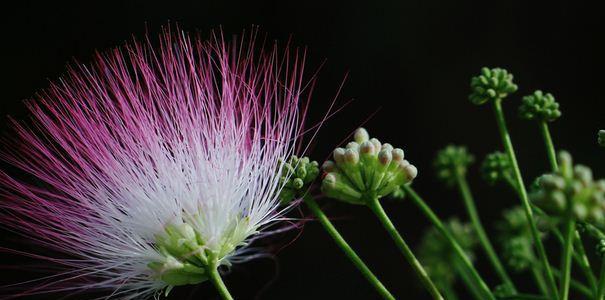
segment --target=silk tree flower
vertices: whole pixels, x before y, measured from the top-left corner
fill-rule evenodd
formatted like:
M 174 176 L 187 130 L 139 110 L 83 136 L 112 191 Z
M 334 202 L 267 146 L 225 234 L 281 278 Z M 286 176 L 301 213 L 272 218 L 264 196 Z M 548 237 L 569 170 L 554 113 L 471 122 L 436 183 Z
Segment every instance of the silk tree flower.
M 39 281 L 40 285 L 24 295 L 45 292 L 80 292 L 86 290 L 106 290 L 109 298 L 138 299 L 166 294 L 175 286 L 199 283 L 214 278 L 218 266 L 241 262 L 254 257 L 253 249 L 247 247 L 251 241 L 267 234 L 262 230 L 280 220 L 287 207 L 279 207 L 281 167 L 279 163 L 294 154 L 299 145 L 306 105 L 303 77 L 304 53 L 255 45 L 255 32 L 250 37 L 226 41 L 216 33 L 208 42 L 187 34 L 164 32 L 155 47 L 151 41 L 133 43 L 97 56 L 93 65 L 71 67 L 67 76 L 53 83 L 35 99 L 27 103 L 32 115 L 32 125 L 14 122 L 17 138 L 9 141 L 1 155 L 4 161 L 22 171 L 26 176 L 0 170 L 1 221 L 4 226 L 62 255 L 45 258 L 61 269 L 60 273 Z

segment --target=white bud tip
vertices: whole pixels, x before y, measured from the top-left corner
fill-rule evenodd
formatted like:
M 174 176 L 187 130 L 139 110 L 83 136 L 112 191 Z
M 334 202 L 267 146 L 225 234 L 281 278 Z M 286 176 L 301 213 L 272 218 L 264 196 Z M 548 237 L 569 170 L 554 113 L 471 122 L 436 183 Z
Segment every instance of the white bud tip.
M 393 150 L 393 146 L 392 145 L 388 143 L 384 143 L 381 148 L 383 150 L 389 151 L 389 152 Z
M 328 185 L 330 186 L 334 186 L 336 183 L 336 177 L 333 173 L 329 173 L 324 177 L 323 182 L 323 183 Z
M 358 152 L 352 149 L 347 149 L 345 152 L 345 160 L 346 162 L 356 164 L 359 160 L 359 156 Z
M 404 168 L 408 180 L 412 180 L 417 176 L 418 172 L 417 168 L 413 165 L 410 164 Z
M 326 172 L 330 172 L 334 170 L 335 169 L 335 165 L 333 161 L 327 160 L 329 161 L 325 161 L 322 165 L 322 169 Z
M 367 141 L 363 143 L 362 143 L 360 147 L 360 152 L 364 154 L 374 154 L 375 150 L 373 143 Z
M 378 156 L 379 162 L 383 165 L 388 165 L 392 160 L 392 156 L 391 151 L 389 151 L 385 149 L 384 149 L 380 151 Z
M 352 149 L 358 151 L 359 147 L 359 144 L 356 142 L 351 142 L 347 144 L 346 148 L 348 149 Z
M 381 145 L 382 145 L 380 141 L 378 139 L 374 138 L 370 139 L 370 141 L 374 146 L 377 151 L 379 151 L 381 149 Z
M 337 163 L 341 164 L 344 160 L 345 149 L 341 148 L 336 148 L 333 153 L 333 157 L 336 162 Z
M 402 161 L 404 158 L 404 152 L 403 150 L 399 148 L 396 148 L 392 150 L 392 156 L 394 161 Z
M 410 165 L 409 161 L 405 160 L 401 160 L 399 163 L 399 167 L 403 169 L 404 168 Z
M 354 136 L 354 140 L 358 143 L 360 144 L 369 140 L 369 135 L 365 128 L 359 128 L 355 131 Z

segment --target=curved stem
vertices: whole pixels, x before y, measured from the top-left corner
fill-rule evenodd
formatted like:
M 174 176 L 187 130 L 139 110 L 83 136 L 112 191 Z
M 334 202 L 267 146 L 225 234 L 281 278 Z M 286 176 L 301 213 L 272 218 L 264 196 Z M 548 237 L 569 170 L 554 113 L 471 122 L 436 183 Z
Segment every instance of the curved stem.
M 414 203 L 422 212 L 442 235 L 446 238 L 452 248 L 467 269 L 472 278 L 477 284 L 487 299 L 494 300 L 495 298 L 489 287 L 481 277 L 473 265 L 464 251 L 453 236 L 447 229 L 439 218 L 417 193 L 408 185 L 402 186 L 407 196 L 408 194 Z
M 306 204 L 317 219 L 334 241 L 341 249 L 353 264 L 384 299 L 390 300 L 394 300 L 395 298 L 372 272 L 346 241 L 340 234 L 327 217 L 314 199 L 305 195 L 304 200 Z
M 504 147 L 512 165 L 516 186 L 517 186 L 523 207 L 530 226 L 530 231 L 536 247 L 538 255 L 545 273 L 551 297 L 557 299 L 559 298 L 556 284 L 546 253 L 544 246 L 542 242 L 535 222 L 525 186 L 516 157 L 512 143 L 506 124 L 501 104 L 501 100 L 493 101 L 493 107 L 498 127 Z
M 218 271 L 218 264 L 216 258 L 211 258 L 209 264 L 208 269 L 210 280 L 213 284 L 217 290 L 219 294 L 223 300 L 233 300 L 233 298 L 228 290 L 221 277 Z
M 488 237 L 479 217 L 474 200 L 466 179 L 463 174 L 458 174 L 457 181 L 460 192 L 463 199 L 472 224 L 478 237 L 479 241 L 483 248 L 487 256 L 503 283 L 507 285 L 513 292 L 517 291 L 511 279 L 505 269 Z
M 367 204 L 377 217 L 385 229 L 390 235 L 406 259 L 410 264 L 420 279 L 422 283 L 434 299 L 444 299 L 435 285 L 432 281 L 423 267 L 415 256 L 412 251 L 396 229 L 388 216 L 382 207 L 377 198 L 375 198 L 368 201 Z
M 558 170 L 558 165 L 556 157 L 555 149 L 553 144 L 548 126 L 548 125 L 545 121 L 541 121 L 540 123 L 540 127 L 541 133 L 542 134 L 546 149 L 549 161 L 549 163 L 553 172 Z

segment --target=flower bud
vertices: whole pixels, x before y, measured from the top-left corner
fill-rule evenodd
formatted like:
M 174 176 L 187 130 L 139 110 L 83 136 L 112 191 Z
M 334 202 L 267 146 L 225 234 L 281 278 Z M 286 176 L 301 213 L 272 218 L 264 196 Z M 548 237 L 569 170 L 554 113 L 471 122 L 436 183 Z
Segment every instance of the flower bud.
M 557 172 L 541 176 L 532 187 L 530 194 L 530 198 L 533 203 L 555 219 L 565 219 L 570 211 L 573 218 L 581 222 L 590 222 L 602 227 L 605 224 L 605 193 L 601 181 L 594 181 L 591 170 L 585 166 L 572 164 L 572 159 L 569 153 L 563 151 L 558 154 L 560 167 Z
M 494 101 L 506 98 L 509 94 L 514 92 L 517 90 L 517 86 L 513 82 L 513 75 L 508 73 L 505 69 L 498 68 L 490 69 L 484 67 L 481 71 L 481 75 L 471 78 L 471 92 L 469 99 L 473 104 L 480 105 L 489 101 Z
M 462 146 L 449 145 L 438 152 L 433 164 L 435 168 L 438 179 L 442 180 L 449 186 L 453 186 L 457 181 L 459 176 L 465 176 L 468 166 L 474 161 L 474 157 L 467 151 L 466 147 Z
M 498 182 L 513 178 L 512 177 L 512 166 L 507 155 L 501 152 L 496 151 L 486 156 L 481 166 L 480 170 L 482 178 L 489 184 L 493 185 Z
M 291 156 L 287 163 L 280 161 L 282 165 L 282 173 L 279 179 L 279 183 L 281 187 L 280 198 L 282 204 L 287 204 L 293 200 L 293 199 L 302 197 L 310 185 L 319 174 L 318 162 L 314 161 L 310 161 L 308 157 L 299 158 L 295 156 Z M 334 168 L 334 163 L 331 161 L 325 161 L 323 167 L 324 171 L 329 171 L 329 169 Z
M 381 165 L 388 166 L 391 162 L 393 159 L 392 152 L 386 149 L 384 149 L 379 152 L 378 159 Z
M 394 161 L 399 162 L 403 160 L 404 158 L 404 152 L 403 150 L 399 148 L 396 148 L 392 150 L 392 156 Z
M 603 147 L 605 147 L 605 130 L 599 130 L 598 133 L 598 144 Z
M 356 142 L 349 142 L 346 147 L 346 149 L 351 149 L 356 151 L 360 151 L 359 150 L 360 145 Z
M 328 162 L 324 163 L 323 170 L 330 173 L 323 179 L 322 190 L 327 196 L 350 203 L 360 204 L 378 197 L 386 196 L 404 184 L 408 183 L 417 176 L 417 169 L 404 159 L 403 149 L 395 149 L 388 143 L 382 144 L 377 138 L 370 138 L 365 129 L 358 129 L 355 134 L 355 141 L 348 143 L 346 149 L 338 148 L 334 150 L 334 159 L 336 163 Z
M 339 165 L 343 164 L 344 162 L 345 149 L 341 148 L 336 148 L 333 152 L 333 157 L 335 162 Z
M 354 136 L 354 141 L 360 144 L 369 140 L 369 135 L 365 128 L 359 128 L 355 131 Z
M 347 149 L 345 152 L 345 160 L 347 163 L 355 165 L 356 164 L 359 162 L 359 153 L 356 151 L 351 149 Z
M 528 120 L 534 120 L 548 122 L 554 121 L 561 116 L 561 112 L 559 109 L 559 104 L 555 100 L 551 93 L 544 94 L 542 91 L 538 90 L 531 95 L 523 97 L 522 102 L 519 108 L 519 114 L 521 118 Z
M 332 172 L 335 168 L 336 166 L 334 162 L 329 160 L 327 161 L 325 161 L 322 165 L 322 170 L 326 172 Z
M 388 143 L 383 143 L 385 144 L 382 144 L 381 150 L 391 151 L 393 150 L 393 146 L 392 145 Z
M 364 142 L 363 142 L 360 147 L 360 151 L 362 154 L 369 155 L 374 155 L 375 151 L 375 146 L 372 142 L 368 141 Z

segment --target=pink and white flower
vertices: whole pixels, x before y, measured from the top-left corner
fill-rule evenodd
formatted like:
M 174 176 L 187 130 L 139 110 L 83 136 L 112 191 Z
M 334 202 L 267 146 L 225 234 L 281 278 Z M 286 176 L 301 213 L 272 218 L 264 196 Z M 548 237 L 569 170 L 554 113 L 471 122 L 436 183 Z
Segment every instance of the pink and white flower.
M 304 54 L 278 50 L 276 46 L 261 51 L 255 44 L 255 35 L 226 43 L 220 34 L 207 41 L 180 32 L 163 34 L 156 48 L 150 41 L 133 43 L 96 56 L 94 65 L 72 67 L 67 76 L 57 81 L 27 104 L 33 117 L 30 125 L 14 121 L 17 138 L 9 140 L 0 155 L 3 160 L 23 172 L 0 171 L 0 222 L 6 227 L 34 240 L 41 245 L 64 254 L 59 258 L 45 257 L 63 270 L 54 282 L 29 293 L 97 289 L 108 290 L 111 298 L 129 299 L 150 297 L 181 283 L 204 281 L 204 259 L 226 264 L 245 257 L 246 245 L 251 239 L 262 235 L 262 230 L 282 217 L 284 209 L 279 206 L 279 162 L 294 154 L 301 132 L 306 106 L 303 96 Z M 177 276 L 199 272 L 198 277 L 180 281 Z

